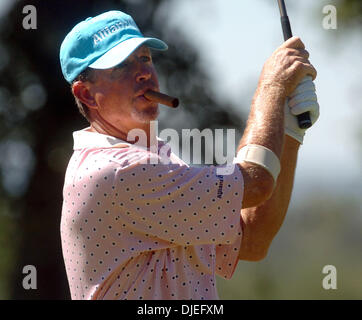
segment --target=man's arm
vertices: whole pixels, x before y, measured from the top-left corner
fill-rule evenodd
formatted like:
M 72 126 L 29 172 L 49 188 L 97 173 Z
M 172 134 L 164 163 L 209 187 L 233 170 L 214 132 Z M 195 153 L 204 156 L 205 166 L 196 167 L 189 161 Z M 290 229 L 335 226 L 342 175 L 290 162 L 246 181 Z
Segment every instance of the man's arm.
M 284 120 L 284 113 L 285 99 L 293 93 L 300 82 L 306 75 L 310 75 L 315 79 L 316 71 L 308 60 L 309 54 L 305 49 L 303 42 L 297 37 L 293 37 L 289 39 L 274 52 L 264 65 L 259 79 L 258 86 L 254 95 L 250 112 L 244 133 L 239 145 L 238 151 L 245 146 L 252 144 L 260 145 L 269 149 L 281 160 L 284 141 L 284 133 L 285 129 Z M 275 191 L 273 190 L 275 185 L 271 174 L 261 166 L 252 162 L 242 161 L 238 163 L 244 179 L 244 194 L 242 202 L 242 208 L 257 207 L 261 205 L 271 197 Z
M 279 230 L 284 220 L 288 207 L 291 196 L 297 159 L 297 155 L 300 144 L 292 138 L 286 135 L 284 139 L 284 145 L 281 158 L 281 171 L 276 186 L 270 199 L 266 201 L 260 206 L 243 209 L 241 212 L 241 221 L 243 232 L 241 245 L 239 253 L 239 259 L 243 260 L 256 261 L 263 259 L 267 255 L 268 249 L 274 237 Z
M 241 224 L 243 231 L 242 243 L 239 252 L 239 259 L 257 261 L 265 257 L 272 240 L 280 228 L 288 208 L 292 190 L 298 150 L 299 142 L 288 136 L 284 136 L 285 126 L 284 109 L 286 97 L 290 96 L 305 76 L 310 75 L 315 79 L 316 71 L 308 59 L 309 55 L 302 41 L 297 37 L 292 37 L 276 50 L 264 65 L 253 101 L 246 128 L 240 143 L 239 149 L 248 144 L 257 144 L 269 148 L 281 161 L 281 171 L 275 185 L 270 190 L 271 175 L 265 180 L 268 173 L 262 171 L 261 167 L 248 167 L 253 164 L 245 161 L 238 163 L 244 177 L 244 193 L 241 214 Z M 268 187 L 259 188 L 266 182 Z

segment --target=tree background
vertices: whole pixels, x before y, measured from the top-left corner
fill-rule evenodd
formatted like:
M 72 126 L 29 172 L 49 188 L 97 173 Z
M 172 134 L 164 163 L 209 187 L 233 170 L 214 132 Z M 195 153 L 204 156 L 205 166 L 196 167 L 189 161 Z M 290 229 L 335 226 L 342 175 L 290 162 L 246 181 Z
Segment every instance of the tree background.
M 169 27 L 163 23 L 168 7 L 167 0 L 127 0 L 79 1 L 59 0 L 45 1 L 38 0 L 30 2 L 37 8 L 37 30 L 24 30 L 22 23 L 24 16 L 22 10 L 28 1 L 14 1 L 0 21 L 0 234 L 0 299 L 69 299 L 70 297 L 62 256 L 59 229 L 62 200 L 62 191 L 65 169 L 72 152 L 72 132 L 86 126 L 86 122 L 77 111 L 70 90 L 61 73 L 58 57 L 60 45 L 66 33 L 79 21 L 107 10 L 118 9 L 131 14 L 145 35 L 158 37 L 168 43 L 170 49 L 165 53 L 155 53 L 155 64 L 159 73 L 161 89 L 180 98 L 181 104 L 178 110 L 165 109 L 161 117 L 160 129 L 167 127 L 179 130 L 187 128 L 240 128 L 247 116 L 235 111 L 231 104 L 220 100 L 210 89 L 210 80 L 199 62 L 202 58 L 184 34 L 174 27 Z M 218 279 L 220 298 L 225 299 L 362 299 L 361 268 L 362 264 L 361 211 L 361 200 L 343 195 L 326 193 L 314 189 L 305 203 L 302 198 L 292 209 L 294 214 L 289 215 L 273 244 L 271 252 L 266 259 L 258 263 L 240 262 L 232 282 Z M 358 0 L 334 0 L 334 4 L 338 7 L 339 21 L 347 33 L 354 29 L 361 30 L 362 5 Z M 326 257 L 341 271 L 337 277 L 344 280 L 335 292 L 323 290 L 321 286 L 321 272 Z M 37 269 L 37 290 L 24 290 L 22 286 L 22 270 L 25 265 L 34 265 Z

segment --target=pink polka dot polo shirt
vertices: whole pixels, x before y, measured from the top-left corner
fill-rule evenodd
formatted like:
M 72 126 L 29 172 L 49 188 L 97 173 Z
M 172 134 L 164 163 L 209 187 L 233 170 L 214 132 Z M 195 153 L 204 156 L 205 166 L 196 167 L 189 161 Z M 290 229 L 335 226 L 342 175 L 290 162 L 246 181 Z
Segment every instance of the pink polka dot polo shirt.
M 130 144 L 110 136 L 84 130 L 74 132 L 74 151 L 67 168 L 63 193 L 64 198 L 60 228 L 63 254 L 72 299 L 218 299 L 215 274 L 230 279 L 237 265 L 241 236 L 240 214 L 243 188 L 243 180 L 240 170 L 236 167 L 232 174 L 221 176 L 216 174 L 216 166 L 190 167 L 170 151 L 167 153 L 168 161 L 160 160 L 160 146 L 168 146 L 160 140 L 158 151 L 152 152 L 144 147 Z

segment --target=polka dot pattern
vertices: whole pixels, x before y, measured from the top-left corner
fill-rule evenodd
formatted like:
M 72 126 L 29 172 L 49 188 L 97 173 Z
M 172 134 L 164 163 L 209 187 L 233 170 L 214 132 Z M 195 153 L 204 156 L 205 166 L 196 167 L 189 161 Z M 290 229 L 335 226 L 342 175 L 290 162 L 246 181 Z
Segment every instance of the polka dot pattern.
M 159 153 L 152 153 L 144 148 L 127 144 L 114 138 L 84 131 L 74 133 L 75 149 L 67 169 L 63 193 L 63 206 L 61 222 L 61 237 L 63 253 L 72 299 L 218 299 L 215 274 L 230 279 L 237 265 L 241 236 L 240 216 L 243 180 L 239 169 L 232 174 L 221 177 L 216 174 L 216 167 L 190 167 L 172 153 L 168 153 L 168 164 L 154 163 L 160 157 Z M 144 159 L 153 160 L 147 165 Z

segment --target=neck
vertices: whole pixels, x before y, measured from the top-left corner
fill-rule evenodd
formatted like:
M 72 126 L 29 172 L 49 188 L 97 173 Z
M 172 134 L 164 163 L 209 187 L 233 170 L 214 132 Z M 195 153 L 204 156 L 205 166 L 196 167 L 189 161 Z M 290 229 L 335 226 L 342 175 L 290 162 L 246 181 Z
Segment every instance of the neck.
M 139 126 L 127 129 L 125 128 L 120 129 L 115 126 L 106 120 L 97 112 L 92 116 L 91 127 L 91 131 L 115 137 L 119 139 L 127 142 L 133 144 L 138 143 L 143 146 L 149 148 L 157 142 L 155 129 L 150 122 L 143 123 Z

